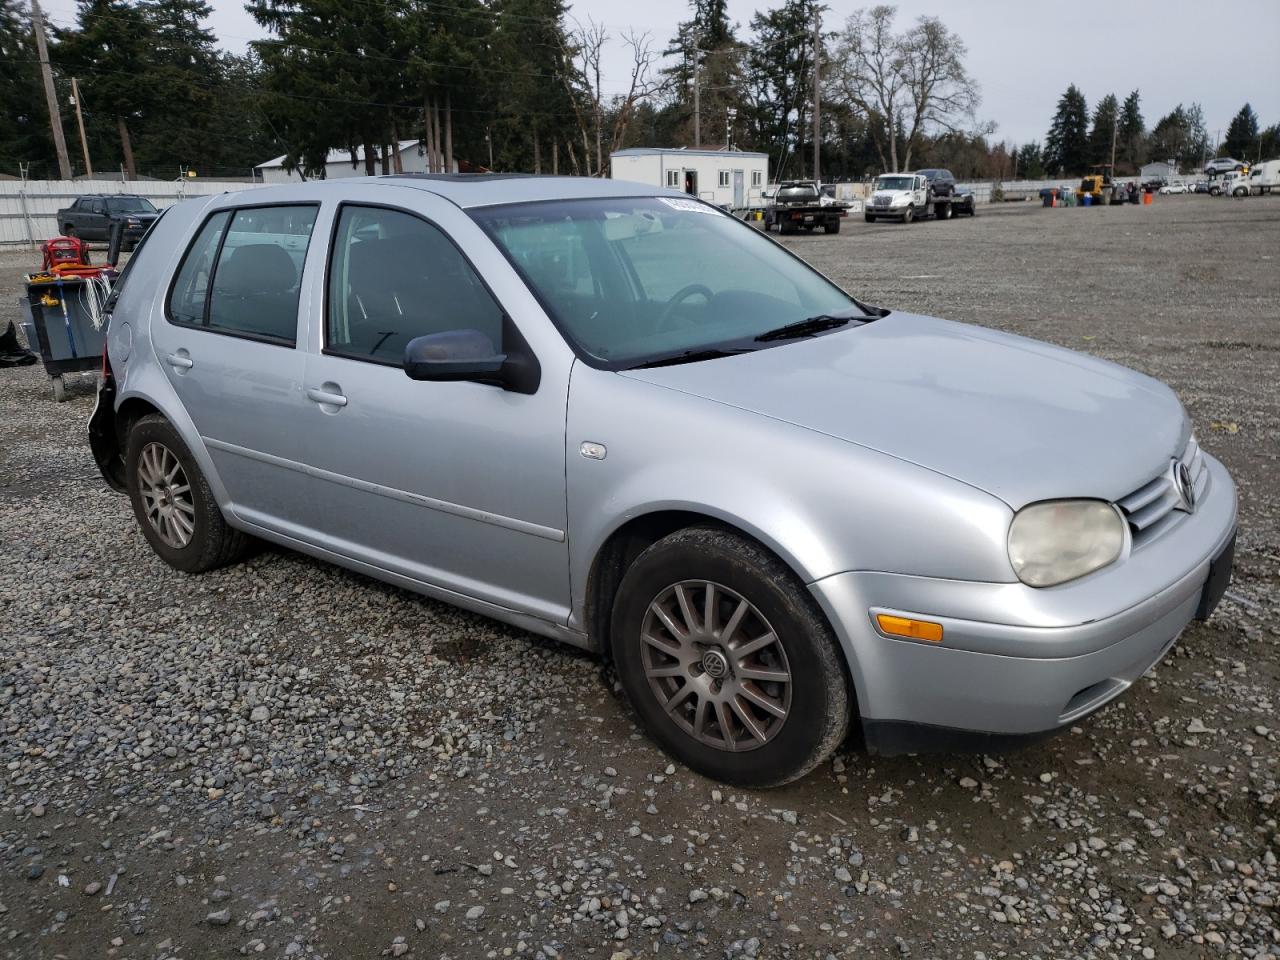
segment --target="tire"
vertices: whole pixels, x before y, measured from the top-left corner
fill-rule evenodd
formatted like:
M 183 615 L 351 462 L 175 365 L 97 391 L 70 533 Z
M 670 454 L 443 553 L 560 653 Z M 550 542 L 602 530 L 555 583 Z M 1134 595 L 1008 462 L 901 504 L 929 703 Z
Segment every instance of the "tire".
M 201 573 L 236 561 L 246 553 L 251 543 L 250 537 L 226 524 L 205 477 L 177 431 L 162 415 L 154 414 L 138 419 L 128 434 L 125 464 L 127 488 L 136 518 L 146 539 L 156 553 L 170 566 L 188 573 Z M 143 492 L 147 476 L 156 476 L 161 464 L 172 477 L 172 495 L 165 494 L 166 503 L 152 504 L 157 520 L 148 515 L 148 502 Z M 175 476 L 167 469 L 170 463 L 176 463 L 180 471 Z M 181 515 L 191 527 L 187 532 L 176 515 Z M 179 509 L 177 501 L 185 499 L 187 506 Z M 161 512 L 173 519 L 160 519 Z M 171 460 L 163 459 L 166 451 Z
M 780 235 L 791 235 L 796 233 L 797 229 L 795 225 L 784 221 L 779 224 L 779 231 Z
M 844 665 L 831 629 L 803 585 L 780 560 L 757 543 L 732 531 L 694 526 L 677 532 L 645 550 L 625 573 L 612 610 L 612 648 L 619 679 L 643 725 L 668 753 L 698 772 L 717 781 L 754 788 L 781 785 L 805 775 L 830 755 L 847 733 L 852 705 Z M 704 633 L 706 592 L 709 585 L 716 599 L 710 633 Z M 783 682 L 738 676 L 740 670 L 768 671 L 789 678 Z M 775 639 L 738 660 L 732 652 L 769 635 Z M 732 638 L 750 637 L 723 647 L 718 641 L 733 623 Z M 762 701 L 786 712 L 781 717 L 757 705 Z M 650 677 L 645 668 L 676 672 Z M 682 635 L 670 629 L 668 622 L 687 628 Z M 680 601 L 677 590 L 683 588 L 688 609 Z M 657 642 L 642 640 L 642 634 L 657 638 Z M 678 646 L 679 655 L 662 651 Z
M 63 230 L 62 235 L 68 237 L 77 237 L 75 226 L 71 224 L 65 224 Z
M 823 225 L 824 233 L 829 234 L 839 234 L 841 225 L 839 220 L 834 220 Z
M 934 214 L 936 219 L 941 220 L 950 220 L 953 214 L 952 205 L 949 203 L 940 203 L 934 204 Z
M 915 217 L 915 210 L 913 204 L 909 204 L 901 219 L 904 224 L 908 224 L 914 221 Z
M 877 218 L 872 215 L 868 214 L 864 214 L 864 219 L 866 223 L 875 223 Z

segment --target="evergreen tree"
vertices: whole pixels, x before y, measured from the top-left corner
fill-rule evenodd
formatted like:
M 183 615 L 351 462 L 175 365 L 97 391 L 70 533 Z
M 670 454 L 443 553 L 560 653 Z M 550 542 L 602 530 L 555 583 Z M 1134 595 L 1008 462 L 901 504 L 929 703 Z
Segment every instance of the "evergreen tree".
M 1135 89 L 1126 97 L 1121 108 L 1118 132 L 1117 155 L 1117 166 L 1129 173 L 1136 173 L 1140 165 L 1144 162 L 1146 151 L 1146 132 L 1144 119 L 1141 113 L 1139 92 Z
M 758 148 L 771 154 L 770 173 L 778 180 L 803 174 L 806 141 L 809 135 L 812 94 L 812 26 L 816 12 L 816 0 L 784 0 L 780 6 L 754 15 L 750 24 L 755 37 L 748 58 L 749 93 L 751 104 L 749 119 Z
M 78 30 L 55 30 L 56 45 L 51 57 L 65 74 L 77 77 L 84 101 L 85 121 L 95 170 L 112 169 L 121 164 L 130 178 L 137 175 L 136 149 L 147 139 L 147 120 L 167 92 L 150 70 L 139 68 L 149 63 L 157 42 L 152 25 L 142 7 L 124 0 L 78 0 Z M 167 136 L 168 132 L 160 128 L 156 135 Z
M 1017 170 L 1019 179 L 1039 180 L 1045 178 L 1045 172 L 1040 144 L 1034 140 L 1023 145 L 1017 154 Z
M 665 53 L 673 63 L 663 70 L 668 94 L 667 108 L 671 113 L 673 143 L 693 145 L 695 141 L 693 81 L 696 72 L 699 89 L 699 126 L 702 145 L 724 143 L 728 132 L 725 121 L 731 110 L 736 117 L 746 117 L 751 105 L 744 95 L 747 46 L 739 41 L 728 18 L 725 0 L 691 0 L 692 18 L 680 24 Z M 738 128 L 733 139 L 736 146 L 743 146 L 745 129 Z
M 1193 103 L 1188 108 L 1179 103 L 1173 111 L 1161 118 L 1152 130 L 1149 141 L 1149 157 L 1151 161 L 1172 161 L 1180 167 L 1198 168 L 1211 148 L 1200 105 Z
M 5 106 L 0 111 L 0 173 L 18 175 L 18 163 L 30 163 L 32 177 L 57 176 L 48 116 L 46 112 L 31 24 L 20 0 L 0 0 L 0 102 Z
M 1047 137 L 1044 151 L 1046 168 L 1051 175 L 1081 175 L 1088 167 L 1089 146 L 1088 129 L 1088 109 L 1084 94 L 1072 83 L 1060 99 L 1052 125 Z
M 1117 143 L 1118 152 L 1118 131 L 1119 109 L 1118 101 L 1114 94 L 1108 94 L 1096 104 L 1093 116 L 1093 124 L 1089 137 L 1089 153 L 1091 165 L 1105 164 L 1110 162 L 1114 137 Z
M 189 169 L 208 163 L 222 132 L 211 125 L 212 113 L 217 96 L 221 65 L 214 35 L 204 24 L 212 10 L 206 0 L 143 0 L 138 8 L 147 23 L 150 48 L 146 61 L 146 71 L 151 87 L 157 94 L 150 99 L 145 115 L 138 118 L 140 136 L 135 152 L 139 168 L 163 170 L 166 165 L 180 165 Z
M 567 7 L 563 0 L 504 0 L 498 9 L 492 39 L 492 62 L 486 62 L 483 34 L 472 34 L 471 59 L 477 69 L 465 77 L 465 87 L 455 86 L 449 97 L 466 99 L 464 106 L 475 110 L 486 106 L 484 94 L 462 97 L 464 89 L 480 86 L 474 82 L 489 69 L 504 80 L 493 92 L 494 121 L 490 129 L 495 143 L 495 165 L 501 168 L 551 173 L 554 155 L 561 174 L 571 170 L 567 147 L 578 133 L 574 110 L 586 106 L 575 99 L 580 86 L 564 24 Z M 473 114 L 468 114 L 468 126 L 474 127 Z
M 1260 137 L 1260 155 L 1263 160 L 1280 158 L 1280 124 L 1276 124 L 1262 131 Z
M 1256 160 L 1259 147 L 1259 126 L 1258 119 L 1250 104 L 1246 103 L 1230 122 L 1223 147 L 1227 156 L 1245 160 Z

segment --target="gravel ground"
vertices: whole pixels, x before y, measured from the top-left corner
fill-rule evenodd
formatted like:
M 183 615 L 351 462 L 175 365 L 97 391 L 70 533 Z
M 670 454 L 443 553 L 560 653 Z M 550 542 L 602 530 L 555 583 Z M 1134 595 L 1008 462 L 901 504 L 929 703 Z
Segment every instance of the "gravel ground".
M 1225 461 L 1240 485 L 1242 522 L 1234 587 L 1210 623 L 1191 626 L 1172 655 L 1120 701 L 1057 739 L 1009 755 L 870 759 L 853 743 L 801 783 L 769 793 L 729 790 L 673 765 L 638 732 L 608 673 L 586 655 L 300 556 L 265 550 L 245 564 L 193 579 L 168 569 L 145 546 L 126 503 L 99 482 L 83 432 L 93 398 L 87 382 L 55 405 L 37 368 L 0 371 L 0 952 L 12 957 L 575 957 L 1158 957 L 1280 956 L 1277 785 L 1280 450 L 1280 199 L 1222 200 L 1177 196 L 1148 207 L 1051 210 L 1015 205 L 956 222 L 869 226 L 852 220 L 841 235 L 790 238 L 787 243 L 864 299 L 1024 333 L 1128 364 L 1173 384 L 1191 412 L 1202 446 Z M 0 253 L 0 324 L 10 316 L 28 254 Z

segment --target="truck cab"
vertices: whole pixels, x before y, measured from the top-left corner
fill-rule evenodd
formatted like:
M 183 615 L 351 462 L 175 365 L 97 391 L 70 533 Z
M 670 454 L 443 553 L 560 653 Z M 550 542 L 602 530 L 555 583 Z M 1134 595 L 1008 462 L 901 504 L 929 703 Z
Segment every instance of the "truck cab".
M 876 180 L 873 191 L 864 211 L 864 218 L 868 223 L 883 217 L 898 219 L 907 224 L 927 211 L 929 199 L 928 180 L 924 175 L 912 173 L 883 174 Z

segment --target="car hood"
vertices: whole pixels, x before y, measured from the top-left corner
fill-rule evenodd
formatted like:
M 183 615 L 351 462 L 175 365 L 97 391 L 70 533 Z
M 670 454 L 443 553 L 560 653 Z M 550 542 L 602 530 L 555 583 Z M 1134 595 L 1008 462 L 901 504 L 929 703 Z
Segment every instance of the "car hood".
M 783 421 L 909 461 L 991 493 L 1015 508 L 1037 500 L 1072 497 L 1121 498 L 1157 476 L 1187 441 L 1188 420 L 1175 394 L 1160 382 L 1120 366 L 1048 344 L 969 325 L 896 312 L 880 320 L 810 339 L 710 361 L 626 371 L 626 376 Z

